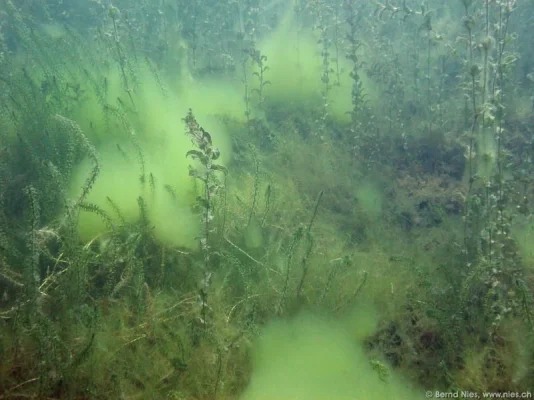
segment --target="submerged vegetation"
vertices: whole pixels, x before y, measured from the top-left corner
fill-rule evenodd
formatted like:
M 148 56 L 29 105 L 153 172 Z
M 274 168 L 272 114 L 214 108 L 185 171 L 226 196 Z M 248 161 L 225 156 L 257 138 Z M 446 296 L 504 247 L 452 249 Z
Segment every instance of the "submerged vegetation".
M 0 1 L 0 399 L 331 399 L 424 398 L 426 391 L 534 392 L 534 167 L 532 154 L 534 129 L 534 8 L 528 0 L 393 1 L 319 0 L 270 1 L 258 0 L 216 1 L 204 0 Z

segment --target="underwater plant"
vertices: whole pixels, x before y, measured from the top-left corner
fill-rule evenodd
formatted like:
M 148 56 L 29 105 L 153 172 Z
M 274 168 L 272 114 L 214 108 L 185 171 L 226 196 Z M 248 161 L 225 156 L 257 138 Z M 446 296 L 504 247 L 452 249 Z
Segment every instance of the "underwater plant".
M 184 119 L 188 134 L 197 149 L 189 150 L 186 154 L 186 156 L 201 163 L 201 168 L 190 166 L 189 172 L 190 176 L 200 181 L 202 186 L 201 195 L 197 197 L 198 204 L 202 211 L 202 223 L 203 227 L 200 242 L 201 248 L 203 255 L 203 272 L 204 276 L 199 290 L 200 318 L 201 324 L 205 326 L 208 322 L 208 297 L 213 271 L 213 266 L 212 257 L 214 256 L 212 248 L 212 234 L 216 231 L 213 226 L 214 212 L 214 204 L 215 198 L 223 187 L 221 182 L 218 177 L 218 173 L 223 173 L 225 176 L 228 172 L 225 167 L 214 162 L 220 158 L 220 153 L 219 149 L 213 146 L 211 135 L 198 124 L 191 110 Z

